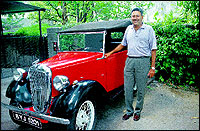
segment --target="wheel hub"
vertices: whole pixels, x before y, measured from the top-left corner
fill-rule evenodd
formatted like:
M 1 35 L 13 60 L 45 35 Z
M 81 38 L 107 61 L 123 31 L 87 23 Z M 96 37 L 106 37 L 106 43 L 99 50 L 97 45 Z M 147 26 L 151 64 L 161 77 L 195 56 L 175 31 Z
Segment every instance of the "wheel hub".
M 94 110 L 94 106 L 92 102 L 88 100 L 84 102 L 80 107 L 77 114 L 76 121 L 76 130 L 91 130 L 94 122 L 95 113 Z

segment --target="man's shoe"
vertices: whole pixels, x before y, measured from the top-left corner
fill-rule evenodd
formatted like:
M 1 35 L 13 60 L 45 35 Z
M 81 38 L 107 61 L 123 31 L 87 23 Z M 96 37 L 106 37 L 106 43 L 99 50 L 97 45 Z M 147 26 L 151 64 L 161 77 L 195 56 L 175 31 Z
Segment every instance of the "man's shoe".
M 134 115 L 132 113 L 131 115 L 125 114 L 122 119 L 123 120 L 127 120 L 132 116 Z
M 135 113 L 134 116 L 133 120 L 136 121 L 138 121 L 140 118 L 140 114 Z

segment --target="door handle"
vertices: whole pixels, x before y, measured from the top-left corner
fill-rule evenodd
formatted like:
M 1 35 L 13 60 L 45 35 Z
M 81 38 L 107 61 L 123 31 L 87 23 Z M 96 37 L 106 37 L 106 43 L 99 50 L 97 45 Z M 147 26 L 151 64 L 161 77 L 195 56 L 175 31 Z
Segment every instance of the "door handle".
M 105 56 L 104 56 L 100 58 L 95 59 L 98 60 L 105 59 Z

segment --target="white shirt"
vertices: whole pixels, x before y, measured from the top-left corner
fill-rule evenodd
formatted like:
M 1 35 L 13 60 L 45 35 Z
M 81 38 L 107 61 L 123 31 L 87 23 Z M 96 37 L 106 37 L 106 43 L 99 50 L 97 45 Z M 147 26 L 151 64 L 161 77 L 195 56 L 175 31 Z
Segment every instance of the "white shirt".
M 150 25 L 143 24 L 136 32 L 135 30 L 133 26 L 134 25 L 129 25 L 126 29 L 123 39 L 121 43 L 124 46 L 128 46 L 128 51 L 127 55 L 130 56 L 136 57 L 147 56 L 151 56 L 151 52 L 153 49 L 157 49 L 157 45 L 156 40 L 155 33 L 153 29 Z

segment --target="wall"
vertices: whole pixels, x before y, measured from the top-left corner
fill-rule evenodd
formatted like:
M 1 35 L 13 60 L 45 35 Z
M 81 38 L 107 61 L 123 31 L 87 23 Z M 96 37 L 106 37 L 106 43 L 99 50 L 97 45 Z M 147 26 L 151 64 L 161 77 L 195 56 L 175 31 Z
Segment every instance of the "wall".
M 41 43 L 43 44 L 39 46 L 38 42 L 33 42 L 30 40 L 26 38 L 25 37 L 25 41 L 22 37 L 18 37 L 12 38 L 11 37 L 7 38 L 2 42 L 1 47 L 1 79 L 4 78 L 12 77 L 13 75 L 13 71 L 17 68 L 22 68 L 27 70 L 27 72 L 29 68 L 32 64 L 32 62 L 39 58 L 41 55 L 45 58 L 39 59 L 45 59 L 53 56 L 56 55 L 56 51 L 53 50 L 53 42 L 57 41 L 58 40 L 56 31 L 57 32 L 61 30 L 61 28 L 57 27 L 53 27 L 55 28 L 48 28 L 47 30 L 47 34 L 48 44 Z M 19 41 L 15 39 L 20 39 Z M 40 52 L 42 53 L 38 53 L 38 51 Z M 47 50 L 48 47 L 48 52 Z
M 4 78 L 12 76 L 14 68 L 27 68 L 31 66 L 33 61 L 40 59 L 40 61 L 44 60 L 44 59 L 48 58 L 47 42 L 47 38 L 45 37 L 44 36 L 41 40 L 39 36 L 4 36 L 2 37 L 1 50 L 1 78 Z
M 47 31 L 48 46 L 48 51 L 49 55 L 48 53 L 49 58 L 55 55 L 56 55 L 56 51 L 53 50 L 53 42 L 57 42 L 58 40 L 57 33 L 55 32 L 61 31 L 62 28 L 60 27 L 56 27 L 52 28 L 48 28 Z

